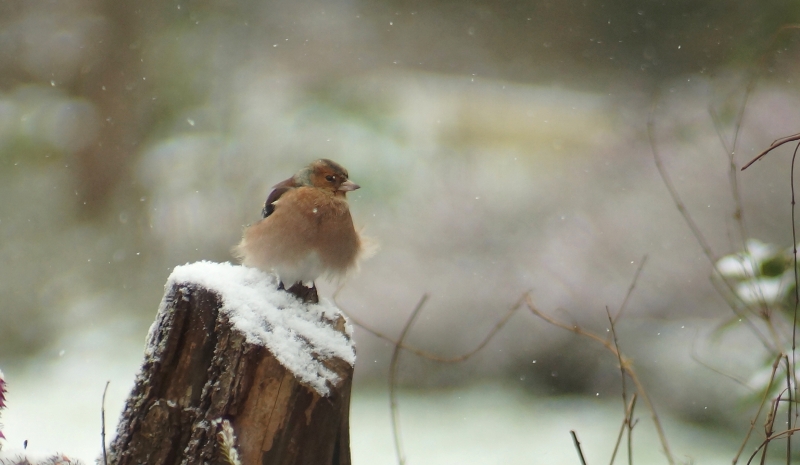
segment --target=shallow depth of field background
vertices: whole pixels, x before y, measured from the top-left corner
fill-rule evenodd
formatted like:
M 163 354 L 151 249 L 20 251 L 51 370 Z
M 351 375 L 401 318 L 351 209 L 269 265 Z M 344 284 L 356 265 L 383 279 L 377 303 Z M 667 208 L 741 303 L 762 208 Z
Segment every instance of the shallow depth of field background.
M 760 374 L 766 357 L 747 329 L 734 327 L 714 338 L 708 334 L 733 315 L 709 282 L 712 267 L 678 213 L 656 171 L 646 133 L 646 119 L 656 91 L 660 96 L 655 118 L 659 149 L 687 206 L 719 256 L 742 249 L 729 188 L 727 156 L 712 123 L 709 107 L 719 114 L 724 137 L 732 139 L 736 112 L 753 70 L 762 74 L 748 105 L 735 160 L 740 166 L 777 138 L 800 131 L 797 32 L 770 39 L 782 25 L 800 20 L 800 6 L 784 1 L 525 1 L 224 1 L 5 0 L 0 5 L 0 364 L 9 384 L 9 409 L 2 415 L 9 444 L 42 435 L 31 447 L 54 448 L 91 459 L 99 447 L 99 404 L 105 380 L 112 380 L 107 414 L 111 429 L 133 380 L 144 341 L 172 267 L 197 260 L 227 261 L 244 225 L 256 221 L 269 188 L 316 157 L 340 161 L 363 188 L 348 196 L 356 223 L 382 247 L 344 286 L 339 302 L 347 312 L 376 329 L 395 336 L 424 292 L 432 296 L 407 341 L 447 357 L 470 351 L 526 290 L 543 311 L 604 334 L 608 327 L 605 307 L 617 310 L 644 255 L 648 259 L 618 329 L 622 350 L 631 357 L 679 443 L 675 456 L 696 459 L 710 449 L 729 462 L 752 414 L 747 389 L 694 361 L 691 354 L 744 381 Z M 622 416 L 617 362 L 597 346 L 520 311 L 481 353 L 462 365 L 443 365 L 404 354 L 400 370 L 400 410 L 411 463 L 562 463 L 548 453 L 575 460 L 568 431 L 614 437 Z M 357 328 L 358 357 L 353 411 L 355 463 L 393 463 L 385 387 L 392 346 Z M 749 236 L 784 247 L 791 245 L 789 168 L 786 150 L 742 173 L 739 179 Z M 606 460 L 614 440 L 601 437 L 588 446 L 600 462 Z M 654 463 L 661 463 L 657 442 L 639 447 Z M 650 435 L 647 411 L 640 405 L 642 439 Z M 320 282 L 321 295 L 330 297 L 337 285 Z M 501 431 L 496 440 L 486 440 L 487 431 Z

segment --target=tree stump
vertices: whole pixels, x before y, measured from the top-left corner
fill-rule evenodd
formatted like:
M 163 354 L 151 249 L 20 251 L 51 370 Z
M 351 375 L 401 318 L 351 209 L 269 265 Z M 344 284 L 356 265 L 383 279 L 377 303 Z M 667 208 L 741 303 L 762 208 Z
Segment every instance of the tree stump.
M 276 279 L 255 269 L 207 262 L 201 262 L 176 268 L 167 282 L 165 296 L 148 337 L 144 362 L 125 407 L 110 450 L 109 463 L 121 465 L 218 464 L 270 465 L 274 464 L 349 465 L 349 403 L 355 351 L 350 335 L 353 331 L 342 314 L 329 302 L 306 305 L 284 291 L 278 291 Z

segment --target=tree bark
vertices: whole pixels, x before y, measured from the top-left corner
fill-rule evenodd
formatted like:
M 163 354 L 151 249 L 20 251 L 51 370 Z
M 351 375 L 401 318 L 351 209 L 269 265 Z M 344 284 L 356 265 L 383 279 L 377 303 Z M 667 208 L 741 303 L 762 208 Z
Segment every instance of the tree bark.
M 350 465 L 349 404 L 353 367 L 345 360 L 314 356 L 338 375 L 338 382 L 324 396 L 301 382 L 275 358 L 268 348 L 248 342 L 244 334 L 236 329 L 222 309 L 222 298 L 215 292 L 195 284 L 175 283 L 168 291 L 151 333 L 145 360 L 126 405 L 110 453 L 110 463 L 120 465 L 215 464 L 236 463 L 235 455 L 243 465 Z M 236 438 L 234 451 L 221 439 L 224 425 L 231 425 Z M 345 319 L 341 315 L 330 324 L 344 335 Z

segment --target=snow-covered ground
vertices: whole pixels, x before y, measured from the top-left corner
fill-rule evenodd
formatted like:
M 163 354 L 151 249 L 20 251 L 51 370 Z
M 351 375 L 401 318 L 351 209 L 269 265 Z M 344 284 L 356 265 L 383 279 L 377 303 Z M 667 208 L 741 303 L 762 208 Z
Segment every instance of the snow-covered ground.
M 609 458 L 622 417 L 619 398 L 596 399 L 573 397 L 548 398 L 531 395 L 514 386 L 497 382 L 454 389 L 433 391 L 399 390 L 399 408 L 403 443 L 409 464 L 463 465 L 566 464 L 579 463 L 568 431 L 576 429 L 589 463 L 605 463 Z M 106 401 L 107 435 L 109 440 L 141 359 L 141 347 L 120 348 L 112 353 L 96 349 L 89 341 L 98 334 L 66 340 L 63 354 L 22 370 L 11 367 L 4 370 L 9 385 L 8 408 L 2 414 L 3 432 L 7 436 L 6 449 L 19 447 L 28 439 L 28 449 L 36 452 L 57 451 L 91 464 L 100 451 L 100 404 L 105 381 L 111 381 Z M 387 465 L 396 463 L 390 423 L 388 394 L 382 387 L 355 387 L 352 398 L 351 440 L 354 465 Z M 661 411 L 676 459 L 701 464 L 729 464 L 737 447 L 737 438 L 678 422 Z M 634 431 L 634 457 L 637 464 L 666 464 L 647 413 L 642 404 L 637 407 L 640 421 Z
M 605 461 L 610 457 L 623 415 L 620 397 L 543 397 L 524 392 L 521 388 L 497 381 L 446 390 L 399 390 L 400 430 L 409 464 L 495 465 L 576 463 L 577 457 L 569 431 L 576 430 L 590 462 Z M 91 464 L 101 451 L 101 398 L 106 381 L 111 381 L 106 401 L 107 440 L 111 439 L 115 426 L 141 360 L 141 351 L 130 337 L 125 337 L 125 324 L 98 327 L 62 341 L 61 348 L 53 357 L 29 364 L 23 369 L 10 367 L 6 371 L 8 409 L 3 414 L 6 447 L 2 454 L 12 457 L 25 441 L 32 456 L 56 453 Z M 338 310 L 327 301 L 312 308 L 299 307 L 283 293 L 270 292 L 276 286 L 271 277 L 254 269 L 204 262 L 176 268 L 167 284 L 193 282 L 218 291 L 223 299 L 223 307 L 239 330 L 276 352 L 285 352 L 282 362 L 317 390 L 326 388 L 325 379 L 318 376 L 318 368 L 304 374 L 297 359 L 304 348 L 288 343 L 300 333 L 336 356 L 352 362 L 352 346 L 337 333 L 327 334 L 316 313 L 309 319 L 305 311 L 336 316 Z M 392 464 L 397 462 L 386 389 L 355 386 L 352 399 L 351 434 L 353 460 L 356 465 Z M 736 449 L 736 439 L 678 422 L 662 412 L 674 457 L 694 463 L 727 463 Z M 640 420 L 634 431 L 636 464 L 664 463 L 665 457 L 642 401 L 636 415 Z M 152 331 L 144 354 L 151 357 L 158 352 Z M 270 321 L 268 331 L 261 321 Z M 282 333 L 277 328 L 293 328 Z
M 600 400 L 584 397 L 535 397 L 507 384 L 490 383 L 443 391 L 401 392 L 398 402 L 402 436 L 407 463 L 415 465 L 487 465 L 580 464 L 569 430 L 576 430 L 588 463 L 608 463 L 622 420 L 621 400 L 617 398 Z M 354 393 L 351 414 L 351 442 L 354 465 L 389 465 L 397 463 L 391 432 L 388 396 L 385 391 L 358 391 Z M 711 464 L 729 464 L 738 446 L 736 438 L 683 423 L 662 415 L 673 455 L 680 463 Z M 648 413 L 639 405 L 638 424 L 634 429 L 633 457 L 636 464 L 667 464 Z M 617 463 L 627 463 L 624 444 L 617 456 Z

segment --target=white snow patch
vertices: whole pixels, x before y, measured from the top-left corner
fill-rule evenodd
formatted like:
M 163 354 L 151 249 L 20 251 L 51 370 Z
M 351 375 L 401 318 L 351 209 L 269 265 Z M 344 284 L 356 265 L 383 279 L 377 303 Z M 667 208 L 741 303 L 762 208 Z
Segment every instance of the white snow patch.
M 0 464 L 38 465 L 83 465 L 83 462 L 71 458 L 59 453 L 46 452 L 42 451 L 32 451 L 29 449 L 17 449 L 3 448 L 0 452 Z
M 724 276 L 731 278 L 749 278 L 755 276 L 756 272 L 753 261 L 750 259 L 745 258 L 740 255 L 728 255 L 719 260 L 716 265 L 718 271 Z
M 785 286 L 784 280 L 780 277 L 772 277 L 755 279 L 738 284 L 736 288 L 737 295 L 748 305 L 757 305 L 761 303 L 772 304 L 780 300 L 783 294 L 783 290 Z
M 223 303 L 221 311 L 227 315 L 235 330 L 241 331 L 249 343 L 267 347 L 281 364 L 303 382 L 324 396 L 329 393 L 329 384 L 336 384 L 339 380 L 336 373 L 325 367 L 320 359 L 340 358 L 351 365 L 355 364 L 355 350 L 352 339 L 335 330 L 332 325 L 342 313 L 328 300 L 322 298 L 319 304 L 304 304 L 292 295 L 277 289 L 277 278 L 258 269 L 224 263 L 202 261 L 176 267 L 168 279 L 165 287 L 168 291 L 175 285 L 197 285 L 218 293 Z M 151 327 L 145 352 L 147 356 L 158 357 L 163 350 L 163 338 L 159 338 L 159 322 L 165 319 L 169 302 L 165 300 L 161 304 L 157 318 Z M 352 336 L 353 329 L 345 318 L 345 335 Z

